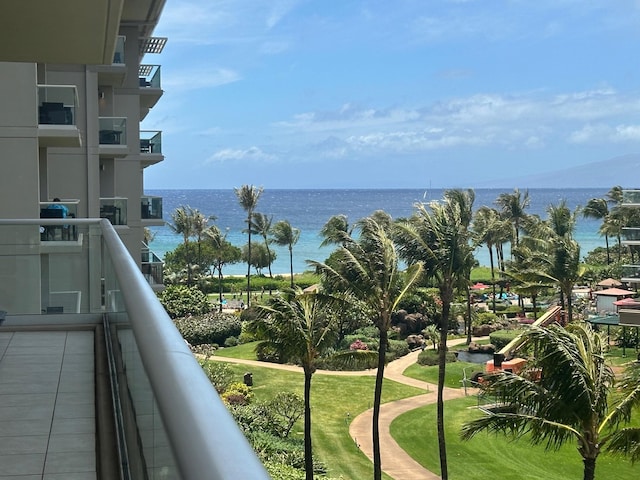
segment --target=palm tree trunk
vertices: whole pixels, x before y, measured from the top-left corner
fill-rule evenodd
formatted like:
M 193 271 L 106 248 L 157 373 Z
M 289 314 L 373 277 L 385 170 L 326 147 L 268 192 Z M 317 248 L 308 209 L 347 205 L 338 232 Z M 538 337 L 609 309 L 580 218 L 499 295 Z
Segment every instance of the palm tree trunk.
M 312 451 L 311 428 L 311 418 L 310 397 L 312 373 L 309 369 L 305 367 L 304 372 L 304 440 L 305 462 L 305 480 L 313 480 L 313 462 Z
M 247 220 L 248 230 L 248 255 L 247 264 L 248 262 L 247 271 L 247 309 L 250 305 L 250 283 L 251 269 L 250 271 L 251 265 L 251 216 L 250 214 Z
M 218 268 L 218 278 L 219 298 L 219 306 L 220 304 L 219 310 L 221 313 L 223 308 L 222 303 L 223 292 L 222 283 L 223 278 L 222 273 L 222 268 Z
M 386 329 L 380 329 L 380 337 L 378 357 L 378 362 L 374 395 L 372 433 L 374 464 L 374 480 L 381 480 L 382 476 L 379 427 L 379 422 L 382 390 L 384 374 L 386 352 L 388 341 L 388 333 Z
M 608 235 L 605 235 L 606 254 L 607 256 L 607 265 L 611 264 L 610 263 L 610 250 L 609 246 Z
M 446 357 L 447 349 L 447 340 L 448 320 L 450 308 L 450 303 L 443 298 L 442 313 L 442 317 L 440 323 L 440 333 L 438 381 L 437 402 L 437 427 L 441 473 L 441 480 L 448 480 L 448 473 L 444 424 L 444 400 L 443 395 L 445 380 Z
M 583 458 L 584 470 L 583 476 L 583 480 L 595 480 L 595 475 L 596 459 L 594 458 Z
M 269 277 L 272 278 L 273 278 L 271 266 L 272 262 L 271 257 L 271 253 L 270 249 L 268 245 L 267 237 L 265 236 L 264 238 L 266 250 L 267 250 L 268 264 Z
M 294 282 L 293 263 L 293 256 L 292 245 L 289 245 L 290 261 L 290 280 L 291 288 L 294 288 Z
M 496 311 L 495 290 L 495 272 L 493 255 L 493 251 L 491 247 L 489 246 L 490 267 L 491 269 L 492 291 L 493 295 L 492 304 L 492 308 L 494 315 Z M 497 251 L 497 246 L 496 249 Z
M 465 322 L 466 326 L 467 339 L 466 344 L 469 345 L 472 339 L 472 319 L 471 298 L 470 289 L 468 286 L 466 291 L 467 295 L 467 321 Z

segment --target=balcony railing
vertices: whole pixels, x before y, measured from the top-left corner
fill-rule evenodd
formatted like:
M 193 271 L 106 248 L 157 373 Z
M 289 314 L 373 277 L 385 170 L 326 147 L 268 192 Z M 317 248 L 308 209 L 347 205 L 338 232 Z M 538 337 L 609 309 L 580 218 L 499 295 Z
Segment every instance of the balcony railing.
M 115 197 L 108 198 L 104 197 L 100 199 L 100 217 L 109 220 L 112 225 L 127 225 L 127 198 Z
M 621 265 L 621 281 L 625 283 L 640 283 L 640 265 Z
M 78 105 L 78 99 L 76 86 L 71 85 L 38 85 L 38 123 L 42 125 L 76 125 L 76 112 Z
M 163 286 L 163 262 L 147 245 L 143 243 L 141 254 L 141 271 L 151 286 Z
M 111 399 L 108 388 L 97 391 L 96 419 L 105 417 L 105 406 L 115 411 L 115 420 L 105 419 L 96 422 L 116 430 L 115 439 L 120 471 L 118 478 L 157 478 L 184 479 L 217 478 L 223 480 L 246 478 L 261 480 L 270 478 L 209 381 L 113 228 L 106 220 L 69 219 L 78 228 L 86 231 L 81 252 L 42 253 L 38 251 L 40 219 L 20 220 L 0 220 L 0 277 L 13 280 L 0 282 L 0 309 L 7 312 L 3 326 L 4 331 L 30 326 L 72 328 L 75 309 L 93 312 L 93 316 L 80 315 L 79 323 L 86 326 L 90 320 L 95 326 L 96 334 L 103 333 L 107 360 L 106 371 L 99 374 L 111 380 Z M 70 373 L 87 365 L 69 365 Z M 11 453 L 5 453 L 7 464 L 12 462 Z
M 116 44 L 114 53 L 113 64 L 125 64 L 125 42 L 126 36 L 118 36 L 116 40 Z
M 161 89 L 161 84 L 160 65 L 139 65 L 139 86 L 142 88 L 152 88 Z
M 127 117 L 99 117 L 99 145 L 127 145 L 127 140 L 126 133 L 127 121 Z
M 163 198 L 158 196 L 150 196 L 146 195 L 141 197 L 141 219 L 146 219 L 161 220 L 163 217 Z
M 40 218 L 45 219 L 57 219 L 76 218 L 78 215 L 78 210 L 79 200 L 63 199 L 58 202 L 40 202 Z M 61 222 L 41 224 L 40 228 L 41 238 L 42 241 L 54 241 L 58 240 L 67 241 L 78 241 L 78 232 L 75 226 L 68 223 Z
M 640 190 L 622 190 L 622 206 L 640 206 Z
M 640 228 L 632 227 L 623 227 L 621 232 L 622 242 L 625 244 L 640 244 Z
M 140 153 L 147 154 L 162 154 L 162 146 L 161 131 L 151 130 L 140 130 Z

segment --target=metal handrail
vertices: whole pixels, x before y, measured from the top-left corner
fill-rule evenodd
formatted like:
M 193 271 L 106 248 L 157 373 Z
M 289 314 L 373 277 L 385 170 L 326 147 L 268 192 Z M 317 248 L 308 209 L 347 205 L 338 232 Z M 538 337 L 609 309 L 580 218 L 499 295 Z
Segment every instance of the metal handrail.
M 103 218 L 100 222 L 105 243 L 113 261 L 113 265 L 143 364 L 153 390 L 182 479 L 212 478 L 227 480 L 242 478 L 270 479 L 266 471 L 181 336 L 110 223 Z

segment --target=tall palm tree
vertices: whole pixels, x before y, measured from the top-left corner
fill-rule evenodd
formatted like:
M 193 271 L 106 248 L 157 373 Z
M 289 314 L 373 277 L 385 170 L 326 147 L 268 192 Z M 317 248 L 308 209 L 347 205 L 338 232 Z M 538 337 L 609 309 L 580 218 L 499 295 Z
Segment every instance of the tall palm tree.
M 233 245 L 226 239 L 226 232 L 224 236 L 217 226 L 211 226 L 204 232 L 205 236 L 209 241 L 213 251 L 213 261 L 212 268 L 217 272 L 218 278 L 219 312 L 222 312 L 223 306 L 223 290 L 222 286 L 223 274 L 223 267 L 228 264 L 236 263 L 240 261 L 242 256 L 241 249 Z
M 511 194 L 507 193 L 500 194 L 495 203 L 501 208 L 502 216 L 513 224 L 514 242 L 514 246 L 517 246 L 519 242 L 519 236 L 521 223 L 525 219 L 527 215 L 525 211 L 530 205 L 530 199 L 528 190 L 524 190 L 524 195 L 517 187 Z
M 379 419 L 386 353 L 388 342 L 388 331 L 391 326 L 391 316 L 406 293 L 414 286 L 422 273 L 422 264 L 418 262 L 412 265 L 403 272 L 398 269 L 398 254 L 391 235 L 389 217 L 385 221 L 380 212 L 360 220 L 356 224 L 356 231 L 359 231 L 359 237 L 355 238 L 345 232 L 340 245 L 331 257 L 333 261 L 331 265 L 312 261 L 308 261 L 323 275 L 323 283 L 332 289 L 348 291 L 368 309 L 380 336 L 376 377 L 374 393 L 372 435 L 374 463 L 374 480 L 380 480 L 382 475 L 380 451 Z
M 263 237 L 265 247 L 267 252 L 268 262 L 269 277 L 273 278 L 271 267 L 272 260 L 271 259 L 271 251 L 269 247 L 270 242 L 269 237 L 273 220 L 273 216 L 269 216 L 261 213 L 255 212 L 252 216 L 251 229 Z
M 446 346 L 450 311 L 456 289 L 466 283 L 467 275 L 473 261 L 473 248 L 470 242 L 470 234 L 464 223 L 470 220 L 460 203 L 455 201 L 456 195 L 445 195 L 443 202 L 431 202 L 428 207 L 421 203 L 416 205 L 415 212 L 409 220 L 399 224 L 396 240 L 402 257 L 410 264 L 417 262 L 423 262 L 426 273 L 438 287 L 442 305 L 439 329 L 440 335 L 438 389 L 437 400 L 437 421 L 441 475 L 443 480 L 448 479 L 448 472 L 444 426 L 444 389 L 446 358 Z
M 275 224 L 271 232 L 275 244 L 281 246 L 287 246 L 289 251 L 290 261 L 290 276 L 291 288 L 294 288 L 293 256 L 293 247 L 298 241 L 300 234 L 300 230 L 291 226 L 288 220 L 282 220 Z
M 489 254 L 493 300 L 492 310 L 495 314 L 496 308 L 496 296 L 495 277 L 494 250 L 502 238 L 501 230 L 505 228 L 504 221 L 500 217 L 499 213 L 496 209 L 485 206 L 481 206 L 476 212 L 474 217 L 472 230 L 477 244 L 484 244 L 488 247 Z
M 248 242 L 247 281 L 247 307 L 250 306 L 250 288 L 251 266 L 251 251 L 252 215 L 263 192 L 263 187 L 256 187 L 252 185 L 243 185 L 239 188 L 234 188 L 234 191 L 242 208 L 247 212 L 247 217 L 246 221 L 247 225 Z
M 605 237 L 606 253 L 608 266 L 610 264 L 610 260 L 609 237 L 607 228 L 603 228 L 605 224 L 605 220 L 609 215 L 608 201 L 603 198 L 591 198 L 581 212 L 584 218 L 588 218 L 602 220 L 603 222 L 598 232 Z
M 194 234 L 195 228 L 194 230 L 195 211 L 192 207 L 181 205 L 171 214 L 172 222 L 168 224 L 171 230 L 176 233 L 182 235 L 185 248 L 187 267 L 187 282 L 190 286 L 192 282 L 192 270 L 191 265 L 192 261 L 190 249 L 190 239 Z
M 313 480 L 313 459 L 312 454 L 310 397 L 312 376 L 316 370 L 316 362 L 323 352 L 333 344 L 333 326 L 330 320 L 335 317 L 329 314 L 329 308 L 338 299 L 319 293 L 305 293 L 299 288 L 284 291 L 280 296 L 270 297 L 268 305 L 257 305 L 258 319 L 248 329 L 254 331 L 264 343 L 290 360 L 298 362 L 302 366 L 304 374 L 304 432 L 305 472 L 306 480 Z
M 461 434 L 463 439 L 469 439 L 481 431 L 498 432 L 517 439 L 527 434 L 531 444 L 544 444 L 549 448 L 556 448 L 575 438 L 584 466 L 584 480 L 594 480 L 596 461 L 599 454 L 616 435 L 618 425 L 628 422 L 632 408 L 640 405 L 640 387 L 637 383 L 630 393 L 612 398 L 615 377 L 611 368 L 606 362 L 607 342 L 605 338 L 592 330 L 588 324 L 571 324 L 565 329 L 556 325 L 543 328 L 534 327 L 523 334 L 523 339 L 532 346 L 536 354 L 519 374 L 502 372 L 486 377 L 481 387 L 490 395 L 496 397 L 501 406 L 488 414 L 464 425 Z M 635 427 L 626 433 L 626 439 L 640 436 L 640 428 Z
M 323 238 L 320 246 L 335 245 L 341 245 L 344 241 L 350 237 L 351 232 L 348 221 L 347 216 L 341 214 L 330 217 L 329 219 L 321 229 L 320 234 Z

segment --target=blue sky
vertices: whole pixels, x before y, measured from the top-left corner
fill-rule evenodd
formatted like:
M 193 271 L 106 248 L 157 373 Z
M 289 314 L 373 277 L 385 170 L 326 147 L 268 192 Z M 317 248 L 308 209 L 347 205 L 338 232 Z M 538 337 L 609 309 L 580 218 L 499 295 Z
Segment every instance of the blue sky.
M 147 55 L 144 62 L 161 64 L 164 95 L 145 120 L 142 128 L 162 130 L 165 162 L 145 170 L 145 188 L 233 188 L 247 183 L 272 188 L 382 188 L 471 187 L 490 180 L 557 170 L 640 152 L 640 2 L 632 0 L 168 0 L 155 35 L 169 38 L 162 55 Z

